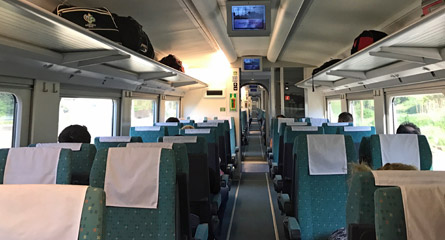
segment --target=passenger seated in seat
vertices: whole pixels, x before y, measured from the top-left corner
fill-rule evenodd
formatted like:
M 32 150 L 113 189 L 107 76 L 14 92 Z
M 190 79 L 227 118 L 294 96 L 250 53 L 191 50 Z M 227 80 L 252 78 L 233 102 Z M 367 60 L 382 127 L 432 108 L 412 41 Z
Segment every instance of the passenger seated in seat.
M 339 114 L 338 119 L 339 124 L 341 122 L 353 122 L 353 118 L 352 114 L 351 114 L 347 112 L 341 112 L 343 113 Z
M 388 163 L 376 170 L 418 170 L 415 166 L 403 164 L 401 163 Z M 329 237 L 328 240 L 347 240 L 348 238 L 347 233 L 347 229 L 345 228 L 340 228 L 332 233 Z M 353 163 L 349 165 L 352 170 L 350 176 L 357 172 L 369 172 L 373 170 L 365 163 L 357 164 Z M 375 233 L 373 232 L 366 232 L 368 233 L 363 233 L 360 239 L 362 240 L 375 239 L 376 239 Z
M 191 125 L 184 125 L 181 129 L 181 130 L 188 129 L 193 129 L 195 128 Z
M 179 123 L 180 122 L 178 118 L 174 117 L 170 117 L 165 121 L 168 122 L 175 122 Z
M 416 134 L 420 135 L 421 133 L 420 129 L 414 124 L 410 122 L 403 122 L 398 128 L 396 132 L 398 134 Z
M 86 126 L 76 125 L 71 125 L 67 127 L 59 134 L 58 138 L 58 142 L 63 143 L 69 142 L 82 143 L 91 143 L 91 136 L 89 132 L 88 131 Z

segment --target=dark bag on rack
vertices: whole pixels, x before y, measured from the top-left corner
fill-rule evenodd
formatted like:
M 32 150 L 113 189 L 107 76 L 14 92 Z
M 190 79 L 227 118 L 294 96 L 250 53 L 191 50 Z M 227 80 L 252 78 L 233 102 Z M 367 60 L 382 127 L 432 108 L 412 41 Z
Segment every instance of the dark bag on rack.
M 353 54 L 370 45 L 378 41 L 387 36 L 387 34 L 383 32 L 372 30 L 364 30 L 354 41 L 353 46 L 351 50 L 351 54 Z
M 121 43 L 121 41 L 118 28 L 111 13 L 105 8 L 74 7 L 67 5 L 58 5 L 54 12 L 58 15 L 78 25 L 98 34 L 115 42 Z
M 324 69 L 328 68 L 329 66 L 333 65 L 338 62 L 342 60 L 343 59 L 333 59 L 331 60 L 326 62 L 322 65 L 320 67 L 316 68 L 312 71 L 312 75 L 314 75 L 323 70 Z
M 169 55 L 161 59 L 160 62 L 175 69 L 179 71 L 184 72 L 184 69 L 182 65 L 182 62 L 173 55 L 171 54 L 169 54 Z
M 141 25 L 137 21 L 131 17 L 124 17 L 113 14 L 116 23 L 118 27 L 119 31 L 121 37 L 122 45 L 139 53 L 143 55 L 153 59 L 155 55 L 152 45 L 147 35 L 143 30 Z

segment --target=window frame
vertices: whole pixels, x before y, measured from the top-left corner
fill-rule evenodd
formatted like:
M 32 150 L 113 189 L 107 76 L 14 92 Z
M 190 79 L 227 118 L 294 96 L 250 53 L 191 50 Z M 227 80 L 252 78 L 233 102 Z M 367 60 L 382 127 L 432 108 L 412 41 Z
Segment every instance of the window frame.
M 327 119 L 329 119 L 330 122 L 332 122 L 330 118 L 329 107 L 329 101 L 340 101 L 340 106 L 341 108 L 342 101 L 341 97 L 337 95 L 336 96 L 332 96 L 326 97 L 325 104 L 326 108 L 325 106 L 325 115 Z M 342 111 L 341 109 L 340 112 Z M 338 116 L 336 117 L 338 118 Z M 336 122 L 337 122 L 337 121 L 334 121 Z M 339 119 L 336 119 L 337 120 Z

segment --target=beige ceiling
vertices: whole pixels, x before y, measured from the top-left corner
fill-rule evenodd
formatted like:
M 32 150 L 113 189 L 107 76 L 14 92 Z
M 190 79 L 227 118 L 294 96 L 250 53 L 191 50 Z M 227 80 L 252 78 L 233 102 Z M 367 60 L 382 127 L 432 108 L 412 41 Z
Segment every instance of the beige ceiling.
M 365 29 L 377 29 L 390 19 L 398 16 L 416 3 L 420 4 L 420 0 L 330 0 L 314 0 L 299 24 L 295 24 L 277 60 L 317 66 L 351 47 L 353 39 Z M 185 62 L 194 62 L 216 51 L 217 47 L 214 43 L 212 37 L 206 36 L 205 31 L 194 18 L 199 16 L 192 16 L 184 6 L 185 0 L 155 0 L 149 1 L 127 0 L 71 0 L 67 1 L 57 0 L 28 0 L 48 10 L 52 11 L 59 3 L 63 2 L 78 6 L 105 6 L 114 12 L 124 16 L 131 16 L 141 24 L 150 38 L 159 58 L 166 54 L 173 53 Z M 266 56 L 269 45 L 270 37 L 232 37 L 230 39 L 238 57 L 249 55 L 257 55 Z M 272 26 L 274 25 L 276 13 L 281 0 L 272 0 Z M 226 19 L 225 0 L 217 0 L 222 16 Z

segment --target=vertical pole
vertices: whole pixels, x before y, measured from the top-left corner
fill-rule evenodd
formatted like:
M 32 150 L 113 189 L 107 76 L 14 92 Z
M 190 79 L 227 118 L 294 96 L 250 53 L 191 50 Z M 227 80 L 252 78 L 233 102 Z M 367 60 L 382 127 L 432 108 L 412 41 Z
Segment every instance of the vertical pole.
M 284 69 L 282 66 L 280 69 L 280 94 L 281 110 L 281 114 L 284 115 L 285 115 L 284 97 Z

